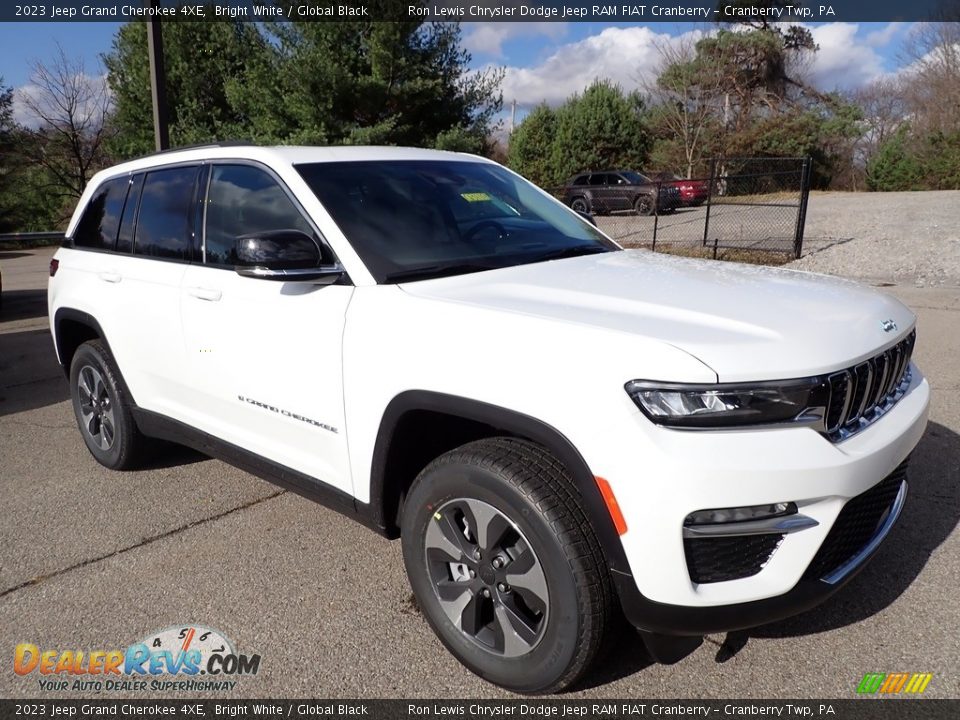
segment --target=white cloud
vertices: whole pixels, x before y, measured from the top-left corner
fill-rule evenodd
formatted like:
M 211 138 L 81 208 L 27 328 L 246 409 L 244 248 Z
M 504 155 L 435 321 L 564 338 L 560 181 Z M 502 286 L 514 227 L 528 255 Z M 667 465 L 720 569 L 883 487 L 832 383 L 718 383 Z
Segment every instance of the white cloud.
M 519 107 L 529 108 L 543 102 L 553 105 L 559 104 L 572 94 L 582 91 L 597 78 L 610 80 L 621 85 L 627 91 L 638 88 L 653 75 L 660 61 L 657 45 L 695 40 L 703 36 L 701 31 L 695 30 L 673 37 L 665 33 L 658 33 L 645 25 L 624 28 L 610 27 L 595 35 L 563 46 L 538 65 L 526 68 L 511 66 L 507 67 L 503 87 L 504 100 L 508 104 L 515 99 Z
M 34 85 L 29 84 L 14 89 L 13 93 L 12 112 L 12 117 L 14 122 L 27 127 L 36 128 L 40 123 L 40 119 L 26 106 L 25 101 L 28 97 L 38 98 L 40 89 Z
M 819 46 L 819 51 L 813 55 L 809 67 L 810 78 L 814 85 L 822 90 L 829 91 L 837 89 L 852 89 L 868 83 L 883 74 L 883 59 L 870 42 L 868 36 L 866 40 L 857 36 L 859 26 L 855 23 L 836 22 L 810 28 L 815 41 Z
M 528 109 L 543 101 L 556 106 L 574 93 L 581 92 L 596 78 L 611 80 L 629 91 L 640 87 L 653 76 L 660 62 L 658 45 L 695 42 L 707 33 L 698 29 L 676 36 L 658 32 L 649 26 L 633 26 L 624 28 L 612 27 L 579 41 L 560 46 L 542 62 L 528 67 L 508 66 L 502 87 L 506 106 L 516 99 L 519 108 Z M 806 71 L 807 79 L 822 90 L 849 89 L 864 85 L 884 74 L 883 58 L 876 49 L 889 43 L 900 30 L 899 24 L 891 23 L 885 28 L 859 37 L 859 24 L 838 22 L 810 27 L 811 32 L 821 49 L 808 60 Z
M 871 32 L 866 35 L 865 42 L 868 46 L 876 48 L 886 47 L 907 23 L 901 22 L 889 22 L 886 27 L 881 30 Z
M 55 101 L 36 84 L 29 83 L 14 89 L 13 93 L 12 114 L 13 120 L 17 123 L 30 128 L 38 128 L 42 121 L 33 108 L 38 108 L 47 116 L 61 117 L 64 111 L 56 106 Z M 77 74 L 73 77 L 76 83 L 77 100 L 76 115 L 77 122 L 82 123 L 88 122 L 95 125 L 102 121 L 103 111 L 102 100 L 104 92 L 110 98 L 111 94 L 106 74 L 100 75 Z
M 568 28 L 568 23 L 560 22 L 498 22 L 494 23 L 464 23 L 463 25 L 467 30 L 463 38 L 464 47 L 473 54 L 499 58 L 503 56 L 502 46 L 505 41 L 521 37 L 529 38 L 543 36 L 553 40 L 559 40 L 566 35 Z

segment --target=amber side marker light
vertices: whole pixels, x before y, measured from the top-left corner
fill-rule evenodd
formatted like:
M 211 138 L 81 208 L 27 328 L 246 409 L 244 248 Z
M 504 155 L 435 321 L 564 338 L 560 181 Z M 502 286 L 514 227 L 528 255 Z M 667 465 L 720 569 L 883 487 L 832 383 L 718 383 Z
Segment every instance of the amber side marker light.
M 595 480 L 608 510 L 617 532 L 621 536 L 627 532 L 627 526 L 619 505 L 608 481 L 604 478 L 599 476 L 595 476 Z

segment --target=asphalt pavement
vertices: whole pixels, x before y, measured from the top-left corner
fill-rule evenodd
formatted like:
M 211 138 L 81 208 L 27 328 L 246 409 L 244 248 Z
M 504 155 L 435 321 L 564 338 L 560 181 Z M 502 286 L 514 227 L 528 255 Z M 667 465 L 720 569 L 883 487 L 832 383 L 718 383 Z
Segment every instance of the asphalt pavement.
M 116 474 L 97 465 L 83 445 L 70 408 L 66 382 L 56 362 L 47 325 L 45 284 L 51 249 L 0 252 L 4 303 L 0 315 L 0 654 L 0 697 L 79 697 L 82 693 L 41 691 L 36 674 L 21 678 L 12 671 L 13 648 L 22 641 L 57 650 L 124 648 L 163 627 L 198 624 L 221 631 L 242 653 L 262 655 L 259 674 L 242 678 L 227 697 L 420 697 L 499 698 L 510 696 L 462 668 L 435 639 L 412 601 L 398 542 L 389 542 L 335 513 L 227 465 L 187 450 L 172 450 L 150 469 Z M 926 697 L 960 697 L 960 602 L 956 601 L 960 565 L 960 407 L 960 288 L 882 287 L 901 298 L 920 316 L 916 359 L 934 387 L 930 425 L 911 462 L 911 493 L 901 521 L 872 563 L 828 604 L 794 619 L 730 636 L 711 636 L 697 651 L 673 667 L 653 664 L 631 632 L 567 698 L 851 698 L 865 672 L 931 672 Z

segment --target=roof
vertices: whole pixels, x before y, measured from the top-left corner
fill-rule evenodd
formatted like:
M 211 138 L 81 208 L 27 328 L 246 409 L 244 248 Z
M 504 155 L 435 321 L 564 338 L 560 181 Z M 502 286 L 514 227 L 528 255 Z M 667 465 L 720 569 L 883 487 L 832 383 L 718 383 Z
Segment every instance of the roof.
M 132 172 L 162 165 L 218 159 L 243 159 L 258 160 L 269 165 L 284 164 L 291 165 L 309 163 L 390 160 L 439 160 L 467 162 L 472 161 L 491 162 L 485 158 L 469 154 L 418 148 L 386 146 L 263 146 L 239 143 L 220 143 L 162 151 L 113 166 L 104 171 L 107 176 L 127 172 Z

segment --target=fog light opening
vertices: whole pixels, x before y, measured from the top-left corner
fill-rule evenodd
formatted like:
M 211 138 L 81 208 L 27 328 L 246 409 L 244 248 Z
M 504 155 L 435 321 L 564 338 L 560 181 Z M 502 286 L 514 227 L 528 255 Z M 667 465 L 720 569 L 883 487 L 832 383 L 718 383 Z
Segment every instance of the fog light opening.
M 771 504 L 726 508 L 698 510 L 686 516 L 684 520 L 684 527 L 690 527 L 704 525 L 713 525 L 761 520 L 797 514 L 798 508 L 794 502 L 780 502 Z

